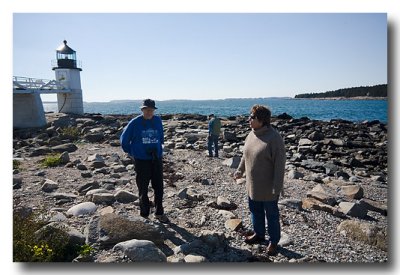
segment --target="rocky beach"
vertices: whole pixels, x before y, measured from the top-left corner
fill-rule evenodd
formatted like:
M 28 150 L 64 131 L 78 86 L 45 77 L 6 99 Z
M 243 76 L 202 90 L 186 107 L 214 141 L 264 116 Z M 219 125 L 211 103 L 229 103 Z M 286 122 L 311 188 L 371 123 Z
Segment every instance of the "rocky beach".
M 388 154 L 387 125 L 378 121 L 353 122 L 343 120 L 319 121 L 306 118 L 295 119 L 285 113 L 272 118 L 272 124 L 285 140 L 287 159 L 286 163 L 284 189 L 279 200 L 282 234 L 277 256 L 268 256 L 266 252 L 267 243 L 251 245 L 243 243 L 244 235 L 252 229 L 245 188 L 245 178 L 235 181 L 232 176 L 240 160 L 245 139 L 250 130 L 246 116 L 222 117 L 221 153 L 219 158 L 207 158 L 207 116 L 186 114 L 162 115 L 165 136 L 164 153 L 164 207 L 170 222 L 166 224 L 160 223 L 150 215 L 149 219 L 140 218 L 133 160 L 122 151 L 119 140 L 122 130 L 133 116 L 89 114 L 80 116 L 57 113 L 46 113 L 47 127 L 32 129 L 13 129 L 13 209 L 22 213 L 34 213 L 46 222 L 45 228 L 66 228 L 71 243 L 81 245 L 86 244 L 93 248 L 90 255 L 74 257 L 75 262 L 85 261 L 103 263 L 139 262 L 144 261 L 178 263 L 206 262 L 343 263 L 383 263 L 389 261 L 388 224 Z M 45 158 L 56 153 L 59 161 L 53 168 L 43 165 Z

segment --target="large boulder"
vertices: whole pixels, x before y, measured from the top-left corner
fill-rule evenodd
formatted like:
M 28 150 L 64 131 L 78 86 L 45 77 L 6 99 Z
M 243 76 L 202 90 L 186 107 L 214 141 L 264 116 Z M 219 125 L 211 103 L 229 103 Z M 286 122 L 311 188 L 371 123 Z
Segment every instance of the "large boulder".
M 332 206 L 337 204 L 336 194 L 330 189 L 327 187 L 320 184 L 317 184 L 312 190 L 307 193 L 307 197 L 311 197 L 320 201 L 324 203 Z
M 116 244 L 113 248 L 114 251 L 119 250 L 123 251 L 125 255 L 129 258 L 134 262 L 166 262 L 167 260 L 166 256 L 153 242 L 146 240 L 141 240 L 133 239 L 127 241 Z
M 145 222 L 142 218 L 130 219 L 120 216 L 114 213 L 104 214 L 106 215 L 93 216 L 85 230 L 86 239 L 86 243 L 98 243 L 102 246 L 111 246 L 124 241 L 135 239 L 151 241 L 157 245 L 163 244 L 163 238 L 159 230 L 155 227 Z
M 64 153 L 65 151 L 70 153 L 76 151 L 78 148 L 75 144 L 71 143 L 66 143 L 68 144 L 64 144 L 51 147 L 52 151 L 59 153 Z
M 376 246 L 383 251 L 387 251 L 388 249 L 387 229 L 378 227 L 378 226 L 369 223 L 352 220 L 348 220 L 341 222 L 337 228 L 337 230 L 342 236 L 346 237 L 372 245 Z
M 97 206 L 92 202 L 84 202 L 74 206 L 67 210 L 67 215 L 72 216 L 79 216 L 93 213 L 97 210 Z

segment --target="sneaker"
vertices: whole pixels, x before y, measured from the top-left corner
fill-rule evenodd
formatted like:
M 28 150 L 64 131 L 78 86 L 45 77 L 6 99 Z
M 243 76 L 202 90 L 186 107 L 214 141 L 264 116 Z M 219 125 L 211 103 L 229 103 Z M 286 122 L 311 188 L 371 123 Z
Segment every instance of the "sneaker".
M 168 223 L 169 221 L 168 217 L 164 214 L 160 215 L 155 215 L 155 218 L 162 223 Z

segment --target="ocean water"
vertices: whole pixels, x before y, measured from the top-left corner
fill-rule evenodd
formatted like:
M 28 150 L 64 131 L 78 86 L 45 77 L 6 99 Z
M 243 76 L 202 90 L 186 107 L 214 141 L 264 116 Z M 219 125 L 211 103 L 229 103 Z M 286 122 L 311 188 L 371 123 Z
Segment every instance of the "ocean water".
M 305 117 L 318 120 L 329 121 L 332 119 L 342 119 L 356 122 L 368 120 L 378 120 L 384 123 L 388 122 L 388 104 L 387 100 L 322 100 L 302 99 L 280 98 L 255 98 L 253 99 L 235 99 L 213 100 L 178 100 L 156 101 L 157 111 L 158 114 L 199 114 L 206 115 L 213 113 L 222 117 L 241 115 L 248 115 L 252 106 L 255 104 L 267 105 L 271 110 L 273 116 L 286 113 L 295 118 Z M 135 114 L 140 113 L 140 108 L 142 101 L 113 101 L 109 102 L 84 102 L 84 113 L 117 114 Z M 57 103 L 44 102 L 44 108 L 46 112 L 57 112 Z

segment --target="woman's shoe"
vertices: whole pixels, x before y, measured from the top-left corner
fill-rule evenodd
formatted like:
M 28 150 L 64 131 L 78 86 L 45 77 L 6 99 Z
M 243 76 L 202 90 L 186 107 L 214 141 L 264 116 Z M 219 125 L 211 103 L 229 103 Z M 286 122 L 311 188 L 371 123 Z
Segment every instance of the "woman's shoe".
M 273 256 L 277 255 L 278 251 L 277 253 L 278 246 L 279 245 L 275 244 L 270 243 L 267 248 L 267 253 L 269 256 Z
M 266 240 L 264 239 L 266 238 L 259 237 L 255 232 L 254 234 L 246 237 L 245 239 L 245 243 L 249 244 L 253 244 L 260 243 Z

